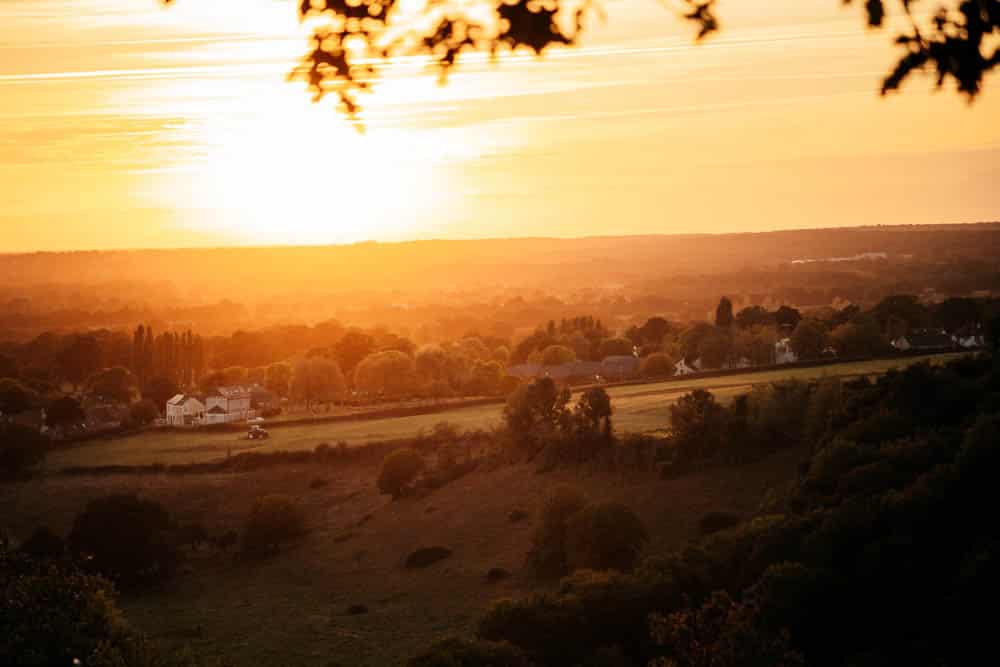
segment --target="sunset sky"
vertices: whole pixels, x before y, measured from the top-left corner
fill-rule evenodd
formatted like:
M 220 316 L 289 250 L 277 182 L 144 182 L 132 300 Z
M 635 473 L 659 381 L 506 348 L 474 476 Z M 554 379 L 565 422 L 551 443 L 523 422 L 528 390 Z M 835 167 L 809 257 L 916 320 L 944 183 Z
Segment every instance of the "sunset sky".
M 876 95 L 881 76 L 893 61 L 889 33 L 866 31 L 859 7 L 843 9 L 839 0 L 721 0 L 722 32 L 703 46 L 693 46 L 691 28 L 654 0 L 615 0 L 605 3 L 606 22 L 596 22 L 580 48 L 506 61 L 498 67 L 470 61 L 443 87 L 413 65 L 397 65 L 365 103 L 366 134 L 353 131 L 329 104 L 312 105 L 301 85 L 285 82 L 285 75 L 306 46 L 293 3 L 261 0 L 179 0 L 169 9 L 151 0 L 0 0 L 0 251 L 450 238 L 749 231 L 842 225 L 965 222 L 1000 219 L 1000 80 L 987 78 L 985 93 L 973 104 L 916 80 L 886 100 Z

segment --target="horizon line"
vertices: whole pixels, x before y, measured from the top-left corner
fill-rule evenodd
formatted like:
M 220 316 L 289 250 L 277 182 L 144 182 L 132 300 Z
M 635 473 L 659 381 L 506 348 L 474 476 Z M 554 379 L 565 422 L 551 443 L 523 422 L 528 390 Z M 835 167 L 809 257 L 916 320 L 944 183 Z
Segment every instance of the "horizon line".
M 726 236 L 747 236 L 804 232 L 825 232 L 845 230 L 865 230 L 973 227 L 986 227 L 1000 224 L 1000 219 L 970 222 L 900 223 L 844 225 L 829 227 L 786 228 L 756 231 L 617 234 L 592 234 L 576 236 L 547 235 L 543 236 L 522 236 L 438 237 L 388 240 L 372 239 L 340 243 L 335 242 L 287 244 L 234 243 L 229 245 L 143 246 L 112 248 L 45 249 L 5 251 L 0 251 L 0 258 L 46 255 L 137 253 L 235 250 L 272 250 L 349 248 L 370 245 L 397 246 L 426 243 L 459 243 L 509 241 L 574 241 L 653 238 L 716 238 Z

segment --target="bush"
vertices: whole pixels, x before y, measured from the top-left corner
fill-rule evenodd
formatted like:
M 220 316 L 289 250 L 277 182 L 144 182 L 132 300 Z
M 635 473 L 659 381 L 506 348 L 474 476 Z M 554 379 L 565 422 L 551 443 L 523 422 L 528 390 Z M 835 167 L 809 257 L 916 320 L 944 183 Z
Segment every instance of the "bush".
M 108 577 L 124 588 L 132 588 L 164 581 L 174 575 L 179 559 L 171 518 L 165 508 L 155 501 L 141 499 L 131 494 L 114 494 L 91 501 L 75 519 L 68 540 L 70 550 L 82 558 L 97 571 Z
M 508 396 L 503 413 L 506 426 L 517 442 L 530 448 L 539 449 L 549 437 L 569 421 L 570 413 L 566 406 L 571 397 L 568 389 L 559 389 L 551 378 L 546 377 L 537 379 L 520 386 Z
M 86 574 L 68 562 L 44 563 L 28 558 L 22 553 L 11 553 L 0 538 L 0 665 L 24 667 L 83 665 L 90 667 L 196 667 L 201 664 L 185 649 L 164 653 L 147 639 L 130 628 L 118 607 L 113 583 L 98 576 Z
M 408 661 L 408 667 L 530 667 L 530 663 L 520 651 L 506 642 L 494 642 L 453 638 L 439 641 L 424 653 Z
M 77 426 L 83 424 L 86 419 L 86 416 L 79 402 L 75 399 L 69 396 L 64 396 L 51 401 L 46 409 L 45 417 L 46 425 L 50 427 L 60 427 Z
M 141 425 L 148 425 L 157 419 L 160 415 L 158 407 L 150 399 L 144 399 L 131 405 L 129 414 L 134 424 Z
M 724 438 L 726 429 L 726 409 L 716 401 L 714 395 L 704 389 L 696 389 L 680 398 L 670 409 L 672 438 L 675 449 L 675 461 L 686 462 L 708 459 L 718 454 L 725 444 Z
M 561 577 L 569 571 L 566 549 L 567 527 L 572 517 L 582 510 L 587 504 L 587 497 L 575 487 L 564 485 L 558 487 L 542 509 L 541 520 L 533 536 L 532 547 L 528 555 L 528 564 L 540 577 Z
M 0 479 L 16 479 L 27 475 L 44 459 L 48 443 L 47 439 L 35 430 L 15 423 L 0 423 Z
M 786 634 L 766 632 L 757 626 L 754 608 L 734 601 L 725 592 L 715 592 L 700 608 L 680 610 L 666 617 L 653 616 L 652 628 L 657 640 L 669 650 L 675 661 L 654 661 L 652 667 L 665 667 L 669 665 L 685 665 L 691 667 L 737 667 L 745 665 L 767 665 L 771 667 L 796 667 L 806 664 L 802 656 L 791 648 Z
M 394 451 L 385 458 L 377 481 L 378 488 L 381 493 L 391 495 L 393 499 L 397 499 L 410 489 L 420 472 L 424 469 L 425 463 L 422 457 L 415 450 L 407 448 Z
M 115 603 L 112 585 L 99 577 L 36 563 L 20 554 L 10 553 L 0 541 L 0 664 L 27 667 L 53 665 L 72 665 L 78 660 L 89 666 L 99 652 L 105 655 L 119 650 L 133 640 Z
M 291 499 L 281 495 L 273 494 L 258 498 L 253 507 L 243 532 L 240 551 L 249 556 L 263 556 L 275 553 L 284 545 L 304 536 L 306 532 L 304 511 Z
M 586 507 L 570 518 L 566 529 L 566 549 L 567 563 L 570 570 L 582 569 L 627 571 L 632 569 L 636 563 L 644 545 L 648 540 L 648 535 L 639 517 L 628 507 L 619 503 L 601 503 Z
M 648 378 L 672 376 L 676 370 L 674 360 L 665 353 L 660 352 L 651 354 L 643 359 L 641 366 L 641 372 L 642 376 Z

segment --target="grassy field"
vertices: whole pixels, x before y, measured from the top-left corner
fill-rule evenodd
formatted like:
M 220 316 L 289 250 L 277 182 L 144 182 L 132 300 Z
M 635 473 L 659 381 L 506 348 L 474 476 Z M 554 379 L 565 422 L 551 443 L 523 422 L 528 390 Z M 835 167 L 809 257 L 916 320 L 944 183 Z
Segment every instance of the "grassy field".
M 129 465 L 156 463 L 174 464 L 212 460 L 245 451 L 294 450 L 311 449 L 320 444 L 342 441 L 353 444 L 410 437 L 422 430 L 430 430 L 437 422 L 446 421 L 467 429 L 490 427 L 499 421 L 501 409 L 497 404 L 467 407 L 449 407 L 432 414 L 301 425 L 282 425 L 272 430 L 272 439 L 265 441 L 248 441 L 236 433 L 188 431 L 153 431 L 118 439 L 89 442 L 53 452 L 47 459 L 48 470 L 58 470 L 66 466 Z M 891 368 L 904 366 L 929 359 L 941 363 L 958 355 L 935 356 L 847 363 L 808 368 L 779 369 L 728 376 L 613 387 L 609 389 L 615 412 L 616 429 L 620 432 L 650 432 L 666 428 L 669 423 L 669 405 L 683 394 L 697 388 L 709 389 L 721 400 L 726 400 L 754 385 L 788 379 L 812 380 L 817 378 L 880 374 Z

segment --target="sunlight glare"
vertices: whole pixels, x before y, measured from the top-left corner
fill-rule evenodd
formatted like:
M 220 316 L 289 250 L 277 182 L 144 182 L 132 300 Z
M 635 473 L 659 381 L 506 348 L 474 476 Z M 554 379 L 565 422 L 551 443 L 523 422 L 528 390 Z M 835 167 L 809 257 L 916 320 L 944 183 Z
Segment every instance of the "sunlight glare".
M 185 223 L 202 231 L 221 234 L 242 243 L 279 244 L 347 243 L 366 239 L 386 240 L 403 238 L 413 231 L 417 220 L 432 216 L 444 197 L 433 144 L 428 137 L 415 130 L 378 129 L 361 134 L 342 122 L 329 108 L 312 105 L 291 93 L 273 97 L 268 104 L 247 117 L 236 116 L 223 123 L 213 116 L 195 131 L 194 144 L 202 148 L 203 158 L 193 163 L 187 176 L 172 185 L 189 190 L 182 194 L 172 189 L 174 200 L 185 201 L 192 218 Z

